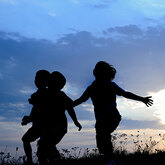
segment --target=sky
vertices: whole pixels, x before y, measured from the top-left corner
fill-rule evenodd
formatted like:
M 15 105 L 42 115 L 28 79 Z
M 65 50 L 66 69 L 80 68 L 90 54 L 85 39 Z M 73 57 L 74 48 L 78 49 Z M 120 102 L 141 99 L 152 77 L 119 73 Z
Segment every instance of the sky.
M 165 130 L 165 104 L 164 100 L 165 96 L 165 54 L 165 2 L 162 0 L 87 0 L 79 1 L 81 0 L 39 0 L 0 0 L 0 132 L 0 150 L 3 150 L 7 145 L 9 149 L 19 146 L 22 147 L 21 136 L 26 132 L 30 125 L 22 127 L 20 123 L 23 116 L 30 113 L 31 107 L 28 103 L 28 99 L 32 93 L 37 90 L 34 84 L 35 73 L 40 69 L 46 69 L 51 72 L 57 70 L 64 74 L 67 80 L 67 84 L 63 90 L 70 97 L 74 100 L 80 96 L 86 88 L 91 84 L 94 79 L 92 72 L 95 65 L 100 60 L 105 61 L 113 65 L 117 70 L 117 74 L 114 81 L 124 90 L 132 92 L 141 96 L 152 96 L 155 104 L 151 107 L 146 107 L 143 103 L 126 99 L 121 97 L 117 97 L 118 109 L 122 116 L 122 120 L 118 128 L 119 131 L 126 130 L 148 129 Z M 61 147 L 70 147 L 75 145 L 82 146 L 86 146 L 95 145 L 95 137 L 94 126 L 95 122 L 91 100 L 75 108 L 78 118 L 82 124 L 83 128 L 79 133 L 67 114 L 69 125 L 69 131 L 59 145 Z

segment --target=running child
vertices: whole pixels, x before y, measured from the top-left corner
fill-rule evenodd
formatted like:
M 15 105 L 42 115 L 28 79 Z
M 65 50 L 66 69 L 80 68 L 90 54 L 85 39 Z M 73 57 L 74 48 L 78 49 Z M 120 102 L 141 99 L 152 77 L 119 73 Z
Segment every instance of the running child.
M 80 98 L 74 101 L 74 106 L 76 106 L 86 101 L 87 101 L 90 97 L 94 106 L 94 110 L 96 122 L 95 126 L 96 132 L 96 143 L 100 153 L 104 154 L 106 158 L 109 165 L 114 161 L 113 158 L 113 148 L 111 140 L 111 134 L 117 127 L 118 126 L 121 119 L 121 116 L 117 108 L 116 98 L 117 94 L 118 96 L 122 96 L 126 98 L 135 100 L 143 102 L 147 106 L 151 106 L 153 103 L 153 99 L 152 101 L 151 96 L 147 97 L 142 97 L 126 91 L 119 87 L 116 83 L 112 81 L 115 78 L 116 70 L 113 66 L 103 61 L 99 61 L 96 65 L 93 71 L 93 76 L 94 74 L 95 79 L 91 85 L 87 87 L 87 88 Z

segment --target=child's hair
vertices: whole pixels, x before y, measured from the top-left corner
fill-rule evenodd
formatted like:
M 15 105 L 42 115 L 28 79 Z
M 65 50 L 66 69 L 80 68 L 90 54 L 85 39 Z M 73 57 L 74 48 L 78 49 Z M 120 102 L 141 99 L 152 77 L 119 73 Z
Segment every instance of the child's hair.
M 116 69 L 111 65 L 106 62 L 102 61 L 99 61 L 95 66 L 94 71 L 93 69 L 93 74 L 95 77 L 95 78 L 99 80 L 105 78 L 109 78 L 111 80 L 115 78 L 116 73 Z
M 51 73 L 51 77 L 50 81 L 52 82 L 49 82 L 53 85 L 57 84 L 55 85 L 57 85 L 59 89 L 61 89 L 65 86 L 66 82 L 66 79 L 63 74 L 57 71 L 55 71 Z
M 42 79 L 46 79 L 49 78 L 50 74 L 50 72 L 46 70 L 39 70 L 38 72 L 37 70 L 36 76 Z
M 47 86 L 48 85 L 49 75 L 50 77 L 50 72 L 46 70 L 40 70 L 38 71 L 37 72 L 35 78 L 40 81 L 43 85 Z

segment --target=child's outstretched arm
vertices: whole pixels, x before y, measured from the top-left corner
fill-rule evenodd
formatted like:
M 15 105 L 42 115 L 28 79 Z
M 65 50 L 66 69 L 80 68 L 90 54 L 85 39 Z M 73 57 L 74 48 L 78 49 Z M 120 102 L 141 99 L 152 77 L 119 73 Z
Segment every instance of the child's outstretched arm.
M 153 96 L 142 97 L 134 94 L 130 92 L 125 91 L 122 95 L 123 96 L 126 98 L 127 98 L 139 101 L 144 102 L 142 103 L 146 104 L 147 107 L 152 106 L 153 102 L 154 101 L 150 98 Z
M 79 98 L 75 100 L 74 99 L 73 105 L 76 106 L 84 102 L 82 98 L 81 97 Z
M 67 108 L 69 109 L 67 110 L 74 123 L 79 129 L 78 128 L 79 132 L 82 128 L 81 124 L 79 123 L 77 119 L 76 114 L 73 108 L 69 107 L 71 108 Z
M 88 91 L 90 91 L 89 86 L 82 95 L 82 96 L 77 99 L 73 102 L 73 106 L 76 106 L 88 100 L 89 98 L 90 93 L 89 95 L 90 92 Z

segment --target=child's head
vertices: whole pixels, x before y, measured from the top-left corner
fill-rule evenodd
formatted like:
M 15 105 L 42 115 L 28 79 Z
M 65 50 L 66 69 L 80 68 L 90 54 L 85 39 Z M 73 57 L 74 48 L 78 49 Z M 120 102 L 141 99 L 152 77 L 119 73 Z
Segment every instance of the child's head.
M 66 83 L 66 79 L 65 79 L 64 75 L 57 71 L 55 71 L 51 73 L 49 81 L 48 87 L 54 90 L 59 91 L 64 87 Z
M 95 66 L 94 70 L 93 71 L 93 75 L 95 76 L 96 80 L 101 81 L 110 81 L 114 79 L 115 78 L 116 70 L 113 66 L 103 61 L 99 61 Z
M 50 75 L 50 73 L 46 70 L 41 70 L 37 71 L 35 78 L 35 84 L 38 89 L 40 89 L 43 88 L 41 89 L 46 88 L 47 84 L 48 86 L 48 82 Z

